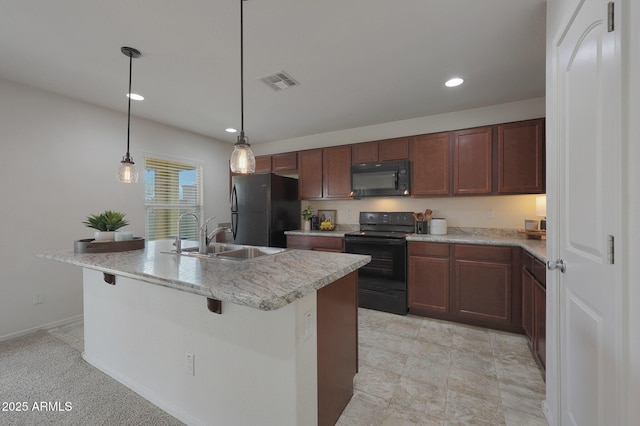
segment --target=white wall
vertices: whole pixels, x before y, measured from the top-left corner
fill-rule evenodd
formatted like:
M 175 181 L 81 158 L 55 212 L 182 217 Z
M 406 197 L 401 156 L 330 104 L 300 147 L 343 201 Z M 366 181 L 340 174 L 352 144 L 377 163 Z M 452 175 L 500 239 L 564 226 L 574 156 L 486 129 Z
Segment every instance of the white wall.
M 491 228 L 523 228 L 525 219 L 540 220 L 535 214 L 535 195 L 512 196 L 470 197 L 445 198 L 439 197 L 413 199 L 396 197 L 355 200 L 302 202 L 302 208 L 311 205 L 314 211 L 318 209 L 328 209 L 337 210 L 337 222 L 343 224 L 357 224 L 359 211 L 423 211 L 428 208 L 434 211 L 435 217 L 446 217 L 449 226 Z M 528 100 L 400 121 L 273 142 L 253 146 L 256 155 L 262 155 L 362 142 L 396 137 L 431 133 L 537 118 L 545 116 L 545 98 L 538 98 Z
M 136 185 L 126 185 L 115 182 L 115 175 L 119 162 L 126 151 L 126 115 L 0 79 L 0 139 L 2 146 L 0 169 L 1 206 L 0 247 L 0 340 L 36 328 L 64 321 L 82 314 L 81 269 L 36 258 L 36 253 L 47 250 L 73 247 L 73 240 L 92 237 L 92 231 L 81 223 L 87 215 L 109 209 L 125 212 L 131 224 L 128 228 L 137 236 L 143 236 L 145 227 L 143 174 Z M 205 212 L 207 216 L 217 216 L 222 221 L 229 221 L 228 198 L 228 160 L 232 149 L 231 145 L 132 116 L 131 131 L 131 153 L 140 171 L 144 168 L 143 151 L 204 162 Z M 44 304 L 34 305 L 32 299 L 34 291 L 44 291 Z

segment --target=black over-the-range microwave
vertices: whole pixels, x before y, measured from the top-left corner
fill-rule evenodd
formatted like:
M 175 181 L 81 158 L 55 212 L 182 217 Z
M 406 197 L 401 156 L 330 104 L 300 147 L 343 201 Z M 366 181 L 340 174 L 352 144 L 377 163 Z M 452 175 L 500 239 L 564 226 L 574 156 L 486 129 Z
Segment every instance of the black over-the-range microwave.
M 410 194 L 410 184 L 409 161 L 391 161 L 389 162 L 356 164 L 351 166 L 351 180 L 352 196 L 356 198 L 380 196 L 406 196 Z

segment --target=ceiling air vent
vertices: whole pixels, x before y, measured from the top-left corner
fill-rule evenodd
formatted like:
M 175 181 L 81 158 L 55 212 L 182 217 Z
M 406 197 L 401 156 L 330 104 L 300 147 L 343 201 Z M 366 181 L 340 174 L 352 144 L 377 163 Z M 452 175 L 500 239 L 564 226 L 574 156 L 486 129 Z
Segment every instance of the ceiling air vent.
M 278 91 L 289 88 L 293 86 L 297 86 L 300 84 L 284 71 L 281 71 L 276 73 L 258 78 L 263 82 L 275 90 Z

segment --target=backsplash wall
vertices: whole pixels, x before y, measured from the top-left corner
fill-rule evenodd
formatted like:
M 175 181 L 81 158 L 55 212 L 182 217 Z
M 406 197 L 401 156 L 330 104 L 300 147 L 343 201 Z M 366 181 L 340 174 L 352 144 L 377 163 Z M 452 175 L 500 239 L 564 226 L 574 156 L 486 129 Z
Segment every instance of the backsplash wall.
M 355 200 L 339 200 L 333 201 L 323 200 L 301 201 L 302 209 L 311 204 L 314 214 L 318 209 L 325 210 L 337 210 L 336 219 L 337 224 L 358 224 L 359 211 L 400 211 L 423 212 L 427 209 L 431 209 L 434 217 L 443 217 L 447 219 L 448 226 L 455 227 L 501 228 L 520 229 L 524 228 L 524 219 L 541 220 L 541 217 L 536 216 L 536 195 L 502 195 L 495 196 L 428 198 L 384 197 Z

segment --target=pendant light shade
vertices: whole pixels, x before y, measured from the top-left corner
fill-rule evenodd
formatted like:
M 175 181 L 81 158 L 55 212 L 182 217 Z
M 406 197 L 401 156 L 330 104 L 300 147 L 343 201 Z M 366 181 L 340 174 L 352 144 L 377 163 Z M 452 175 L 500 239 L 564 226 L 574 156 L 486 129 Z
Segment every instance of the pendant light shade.
M 124 55 L 128 56 L 130 60 L 129 77 L 128 106 L 127 142 L 127 150 L 125 155 L 120 163 L 120 166 L 116 178 L 118 182 L 125 183 L 137 183 L 139 175 L 135 167 L 135 164 L 129 152 L 130 144 L 130 128 L 131 106 L 131 92 L 132 70 L 132 58 L 138 58 L 142 55 L 138 50 L 130 47 L 122 47 L 121 51 Z
M 255 157 L 251 149 L 247 138 L 244 133 L 244 86 L 243 82 L 244 78 L 243 67 L 243 1 L 247 0 L 240 0 L 240 66 L 241 100 L 241 131 L 234 148 L 230 161 L 230 168 L 233 173 L 244 174 L 255 173 Z

